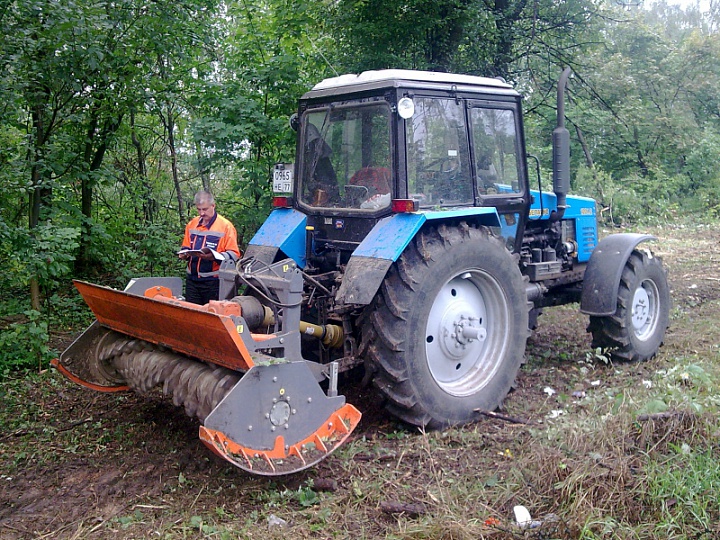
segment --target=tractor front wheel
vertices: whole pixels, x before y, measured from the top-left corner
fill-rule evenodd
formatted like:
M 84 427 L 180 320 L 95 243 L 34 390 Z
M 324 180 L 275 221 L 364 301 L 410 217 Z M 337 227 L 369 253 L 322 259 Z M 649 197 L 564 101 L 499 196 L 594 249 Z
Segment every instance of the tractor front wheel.
M 608 350 L 613 359 L 627 361 L 642 361 L 652 358 L 662 344 L 666 330 L 669 324 L 670 294 L 665 271 L 660 260 L 645 251 L 635 249 L 627 260 L 623 269 L 618 293 L 616 313 L 609 316 L 591 316 L 588 331 L 592 333 L 593 338 L 592 347 Z
M 364 320 L 362 349 L 370 368 L 375 371 L 374 384 L 387 399 L 386 407 L 394 415 L 411 424 L 436 428 L 471 422 L 478 418 L 478 411 L 492 411 L 500 405 L 511 388 L 524 357 L 528 328 L 529 307 L 522 277 L 515 259 L 500 239 L 492 235 L 488 229 L 471 227 L 463 223 L 456 227 L 442 226 L 419 233 L 391 269 Z

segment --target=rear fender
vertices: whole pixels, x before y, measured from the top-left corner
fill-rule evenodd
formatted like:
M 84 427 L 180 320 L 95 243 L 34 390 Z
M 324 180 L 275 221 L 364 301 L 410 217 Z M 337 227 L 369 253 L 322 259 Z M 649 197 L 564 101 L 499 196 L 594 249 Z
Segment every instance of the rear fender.
M 336 304 L 368 305 L 372 300 L 391 266 L 399 257 L 425 223 L 429 222 L 465 220 L 492 227 L 500 227 L 500 220 L 495 207 L 474 207 L 472 208 L 453 209 L 424 213 L 407 213 L 395 214 L 379 221 L 354 252 L 347 264 L 342 283 L 336 296 Z
M 608 236 L 601 240 L 591 255 L 584 277 L 581 299 L 580 311 L 585 314 L 595 316 L 607 316 L 616 313 L 618 293 L 622 272 L 629 257 L 638 244 L 646 241 L 657 240 L 655 236 L 646 234 L 625 233 Z

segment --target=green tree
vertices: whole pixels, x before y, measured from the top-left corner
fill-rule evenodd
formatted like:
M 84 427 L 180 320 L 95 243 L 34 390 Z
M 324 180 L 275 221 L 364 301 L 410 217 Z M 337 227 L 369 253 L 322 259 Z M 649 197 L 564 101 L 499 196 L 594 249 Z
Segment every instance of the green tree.
M 69 226 L 81 228 L 82 234 L 77 268 L 82 269 L 89 265 L 93 225 L 93 192 L 100 183 L 114 179 L 117 171 L 103 166 L 118 131 L 129 112 L 142 110 L 147 100 L 145 93 L 161 59 L 172 51 L 185 51 L 184 66 L 173 65 L 179 71 L 188 72 L 197 60 L 197 43 L 202 44 L 210 24 L 211 0 L 172 2 L 162 1 L 149 4 L 135 0 L 116 2 L 51 2 L 47 0 L 32 0 L 28 2 L 9 4 L 1 19 L 6 39 L 0 47 L 0 56 L 4 66 L 13 76 L 3 78 L 3 96 L 12 98 L 15 116 L 26 117 L 26 139 L 15 143 L 25 145 L 28 203 L 28 225 L 32 236 L 42 220 L 66 220 Z M 40 293 L 37 275 L 30 279 L 33 309 L 40 309 Z
M 205 167 L 217 172 L 218 182 L 223 178 L 224 206 L 231 208 L 229 215 L 235 222 L 241 244 L 249 239 L 269 212 L 271 171 L 274 164 L 294 160 L 295 134 L 290 128 L 288 119 L 295 110 L 298 97 L 312 86 L 328 68 L 323 49 L 328 39 L 324 29 L 327 6 L 326 2 L 293 2 L 285 0 L 268 0 L 250 5 L 245 2 L 229 2 L 220 29 L 223 35 L 217 56 L 223 61 L 211 69 L 198 70 L 197 77 L 192 83 L 195 87 L 189 104 L 191 129 Z M 227 199 L 228 192 L 233 194 L 232 200 Z
M 604 45 L 587 58 L 587 66 L 576 74 L 581 83 L 577 90 L 588 92 L 583 98 L 593 105 L 583 107 L 583 116 L 577 120 L 592 140 L 595 158 L 618 177 L 634 173 L 647 177 L 662 169 L 667 176 L 683 173 L 687 152 L 701 135 L 702 125 L 710 120 L 709 110 L 718 107 L 714 89 L 720 73 L 712 36 L 705 38 L 698 33 L 673 31 L 679 24 L 666 26 L 655 22 L 643 11 L 638 11 L 629 19 L 606 26 Z
M 523 0 L 415 0 L 404 1 L 340 0 L 333 11 L 334 35 L 338 45 L 337 61 L 345 69 L 356 71 L 391 67 L 459 72 L 502 77 L 512 80 L 520 80 L 528 67 L 525 60 L 533 56 L 539 56 L 550 62 L 562 64 L 583 48 L 583 43 L 577 41 L 584 27 L 593 23 L 599 9 L 590 0 L 570 0 L 561 3 L 545 0 L 530 2 Z

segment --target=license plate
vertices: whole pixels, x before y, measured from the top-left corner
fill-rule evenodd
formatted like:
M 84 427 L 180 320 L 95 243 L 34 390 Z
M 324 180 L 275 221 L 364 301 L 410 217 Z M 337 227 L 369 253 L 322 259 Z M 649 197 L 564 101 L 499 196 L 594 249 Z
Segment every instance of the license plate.
M 276 193 L 293 193 L 293 164 L 276 164 L 273 173 L 273 191 Z

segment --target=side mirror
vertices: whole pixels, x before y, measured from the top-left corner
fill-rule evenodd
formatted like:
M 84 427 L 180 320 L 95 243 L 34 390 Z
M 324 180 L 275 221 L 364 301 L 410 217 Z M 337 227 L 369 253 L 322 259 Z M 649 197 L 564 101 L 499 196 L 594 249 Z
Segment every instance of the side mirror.
M 300 124 L 298 115 L 297 113 L 293 113 L 290 118 L 289 121 L 290 126 L 293 130 L 297 132 L 299 128 Z

